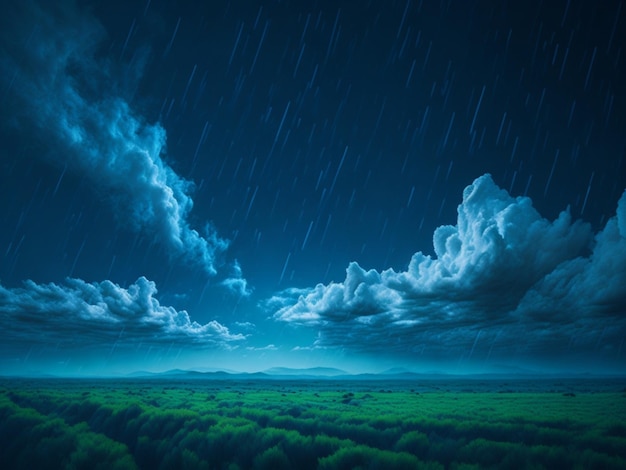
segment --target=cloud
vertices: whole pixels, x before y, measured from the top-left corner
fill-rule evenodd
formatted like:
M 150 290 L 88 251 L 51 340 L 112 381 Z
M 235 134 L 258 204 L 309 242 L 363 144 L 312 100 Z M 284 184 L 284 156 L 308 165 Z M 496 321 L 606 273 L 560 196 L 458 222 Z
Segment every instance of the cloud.
M 320 350 L 329 349 L 329 347 L 324 345 L 323 346 L 323 341 L 321 338 L 317 338 L 311 345 L 305 346 L 296 346 L 291 349 L 291 351 L 295 352 L 296 351 L 316 351 Z
M 105 32 L 97 21 L 70 1 L 45 2 L 19 1 L 4 9 L 1 25 L 0 82 L 4 110 L 1 114 L 4 125 L 25 135 L 34 134 L 36 140 L 47 148 L 39 156 L 78 173 L 110 204 L 119 221 L 128 225 L 134 230 L 149 234 L 173 255 L 194 263 L 210 274 L 215 274 L 215 257 L 227 248 L 229 242 L 220 238 L 209 225 L 202 234 L 190 226 L 188 218 L 193 205 L 191 196 L 192 184 L 179 176 L 164 160 L 166 133 L 161 125 L 148 123 L 132 109 L 128 97 L 139 78 L 141 66 L 123 67 L 109 59 L 102 46 Z
M 558 310 L 558 305 L 570 310 L 582 310 L 594 314 L 598 320 L 611 318 L 615 316 L 623 316 L 626 311 L 626 242 L 626 190 L 619 200 L 616 215 L 608 221 L 604 229 L 595 236 L 593 251 L 589 257 L 580 257 L 563 263 L 538 283 L 521 301 L 520 310 L 532 312 L 536 315 L 545 315 Z M 615 326 L 623 326 L 618 322 Z
M 125 289 L 109 281 L 89 283 L 79 279 L 67 279 L 64 284 L 39 284 L 27 280 L 21 288 L 7 288 L 0 285 L 0 326 L 6 334 L 3 341 L 22 345 L 59 343 L 60 348 L 86 348 L 116 345 L 135 346 L 139 344 L 161 345 L 167 347 L 175 344 L 199 348 L 230 348 L 246 337 L 242 335 L 231 333 L 227 327 L 216 321 L 211 321 L 203 325 L 191 320 L 187 312 L 161 305 L 156 297 L 157 291 L 155 283 L 142 277 Z
M 251 295 L 252 291 L 248 286 L 246 279 L 242 277 L 242 271 L 240 266 L 237 260 L 235 260 L 231 267 L 232 273 L 231 277 L 228 277 L 219 283 L 225 287 L 234 294 L 239 297 L 248 297 Z
M 247 321 L 241 322 L 237 321 L 233 323 L 239 328 L 246 330 L 252 330 L 256 329 L 256 325 L 253 323 Z
M 277 351 L 278 347 L 273 344 L 268 344 L 268 345 L 261 347 L 254 347 L 252 346 L 246 347 L 246 350 L 251 351 Z
M 367 352 L 403 353 L 414 357 L 487 359 L 498 354 L 519 357 L 565 357 L 575 355 L 604 355 L 623 362 L 626 358 L 620 351 L 626 331 L 626 217 L 626 192 L 619 202 L 617 216 L 609 221 L 603 231 L 594 236 L 588 224 L 572 220 L 569 211 L 563 211 L 554 222 L 543 219 L 526 196 L 514 198 L 496 186 L 490 175 L 483 175 L 464 190 L 456 225 L 438 227 L 433 234 L 434 258 L 419 252 L 412 256 L 406 272 L 366 270 L 354 262 L 347 267 L 345 280 L 307 289 L 289 289 L 273 296 L 265 305 L 273 311 L 276 320 L 313 327 L 321 331 L 320 344 L 346 347 Z

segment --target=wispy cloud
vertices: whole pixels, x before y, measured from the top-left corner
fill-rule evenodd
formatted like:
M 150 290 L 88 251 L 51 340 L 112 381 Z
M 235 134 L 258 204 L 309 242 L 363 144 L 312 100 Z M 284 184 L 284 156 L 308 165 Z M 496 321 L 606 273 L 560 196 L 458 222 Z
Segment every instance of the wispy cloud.
M 27 280 L 21 288 L 7 288 L 0 285 L 0 327 L 5 333 L 3 341 L 22 346 L 57 343 L 61 349 L 110 347 L 114 345 L 127 346 L 140 344 L 159 345 L 166 347 L 176 344 L 190 348 L 230 348 L 245 339 L 244 335 L 233 333 L 225 326 L 216 321 L 200 324 L 191 320 L 187 312 L 168 306 L 161 305 L 156 297 L 157 291 L 155 284 L 141 276 L 135 283 L 125 288 L 109 281 L 89 283 L 79 279 L 68 279 L 62 284 L 38 284 Z
M 465 188 L 456 226 L 440 226 L 433 234 L 435 258 L 418 252 L 412 258 L 405 272 L 366 270 L 354 262 L 347 267 L 345 280 L 307 289 L 291 289 L 278 293 L 265 303 L 277 320 L 314 327 L 321 332 L 320 344 L 342 346 L 368 352 L 390 352 L 434 358 L 488 358 L 492 355 L 563 357 L 579 354 L 604 355 L 614 360 L 626 361 L 626 351 L 620 349 L 626 334 L 626 227 L 626 191 L 619 202 L 617 214 L 595 238 L 588 224 L 572 220 L 568 211 L 563 211 L 554 222 L 541 217 L 527 197 L 514 198 L 496 186 L 489 175 L 484 175 Z
M 273 344 L 268 344 L 268 345 L 260 347 L 254 347 L 252 346 L 246 347 L 246 350 L 253 351 L 260 351 L 258 352 L 265 351 L 277 351 L 278 347 Z
M 247 280 L 243 276 L 242 270 L 237 260 L 235 260 L 231 267 L 231 272 L 229 277 L 223 280 L 220 284 L 226 287 L 232 293 L 239 297 L 248 297 L 252 294 L 252 289 L 248 285 Z
M 192 206 L 192 183 L 179 176 L 164 159 L 166 132 L 160 124 L 147 122 L 131 108 L 130 97 L 141 72 L 141 67 L 124 67 L 108 59 L 101 49 L 105 32 L 97 21 L 71 1 L 37 3 L 29 0 L 16 2 L 4 9 L 1 22 L 2 43 L 7 49 L 0 54 L 0 95 L 3 100 L 2 123 L 41 144 L 47 149 L 39 155 L 80 174 L 112 208 L 119 221 L 134 230 L 149 234 L 174 257 L 180 257 L 202 268 L 209 274 L 216 273 L 216 257 L 228 247 L 228 241 L 221 238 L 209 224 L 200 232 L 189 224 L 189 216 Z

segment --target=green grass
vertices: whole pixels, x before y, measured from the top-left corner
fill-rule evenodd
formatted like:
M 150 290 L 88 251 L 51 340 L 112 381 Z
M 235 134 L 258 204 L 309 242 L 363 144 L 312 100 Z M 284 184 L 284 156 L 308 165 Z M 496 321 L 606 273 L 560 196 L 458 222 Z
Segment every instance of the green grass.
M 376 468 L 626 468 L 626 396 L 621 382 L 599 387 L 588 381 L 574 393 L 568 384 L 550 390 L 542 385 L 519 391 L 501 389 L 501 385 L 457 383 L 437 384 L 362 382 L 183 381 L 137 380 L 6 380 L 0 382 L 0 461 L 5 468 Z

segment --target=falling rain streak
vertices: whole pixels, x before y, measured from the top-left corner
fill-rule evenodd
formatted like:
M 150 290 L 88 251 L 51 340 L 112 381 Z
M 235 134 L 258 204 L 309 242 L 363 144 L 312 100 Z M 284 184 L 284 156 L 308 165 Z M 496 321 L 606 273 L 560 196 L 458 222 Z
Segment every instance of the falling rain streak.
M 3 149 L 0 158 L 0 286 L 20 286 L 25 281 L 62 283 L 68 276 L 113 284 L 144 300 L 155 284 L 151 300 L 167 301 L 201 326 L 215 321 L 229 329 L 225 340 L 215 340 L 221 351 L 247 351 L 273 343 L 277 356 L 298 346 L 314 355 L 351 337 L 354 317 L 402 343 L 401 331 L 379 322 L 379 317 L 350 309 L 357 304 L 367 311 L 380 309 L 371 271 L 419 272 L 418 251 L 437 259 L 439 251 L 452 259 L 457 238 L 437 239 L 467 215 L 459 211 L 473 181 L 485 174 L 514 198 L 524 196 L 548 223 L 568 207 L 594 229 L 611 220 L 625 183 L 626 111 L 623 105 L 626 62 L 623 33 L 626 22 L 624 2 L 509 2 L 506 7 L 495 3 L 402 1 L 392 2 L 239 2 L 162 2 L 130 0 L 87 11 L 70 4 L 66 17 L 45 2 L 34 2 L 38 14 L 23 18 L 18 8 L 6 12 L 0 50 Z M 281 344 L 276 312 L 289 306 L 287 299 L 272 312 L 260 307 L 280 289 L 310 292 L 321 282 L 344 287 L 345 303 L 337 306 L 345 323 L 313 340 L 298 330 L 289 346 Z M 506 346 L 506 328 L 479 317 L 486 325 L 455 325 L 466 333 L 462 349 L 454 349 L 453 361 L 494 360 Z M 151 359 L 188 354 L 169 340 L 162 351 L 138 340 L 137 356 Z M 117 331 L 105 351 L 112 360 L 119 356 L 132 327 Z M 613 353 L 622 345 L 607 331 L 597 334 Z M 215 269 L 199 272 L 192 260 L 202 258 Z M 311 297 L 306 305 L 308 322 L 319 313 Z M 414 344 L 402 354 L 428 354 L 428 349 Z M 254 332 L 236 329 L 245 321 L 258 326 Z M 371 294 L 372 299 L 350 298 L 356 291 Z M 401 293 L 403 303 L 411 303 L 413 293 Z M 442 293 L 442 303 L 455 302 Z M 488 208 L 475 209 L 487 218 Z M 476 251 L 482 240 L 471 240 Z

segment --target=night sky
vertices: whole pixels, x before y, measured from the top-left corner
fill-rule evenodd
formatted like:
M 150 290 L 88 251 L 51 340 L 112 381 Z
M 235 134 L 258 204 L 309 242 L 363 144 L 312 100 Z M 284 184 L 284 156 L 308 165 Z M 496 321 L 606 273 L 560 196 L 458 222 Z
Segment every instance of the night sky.
M 275 366 L 333 366 L 352 372 L 379 371 L 394 367 L 460 373 L 524 370 L 551 372 L 624 372 L 626 362 L 626 6 L 623 1 L 304 1 L 41 1 L 3 0 L 0 23 L 0 374 L 109 374 L 187 368 L 256 371 Z

